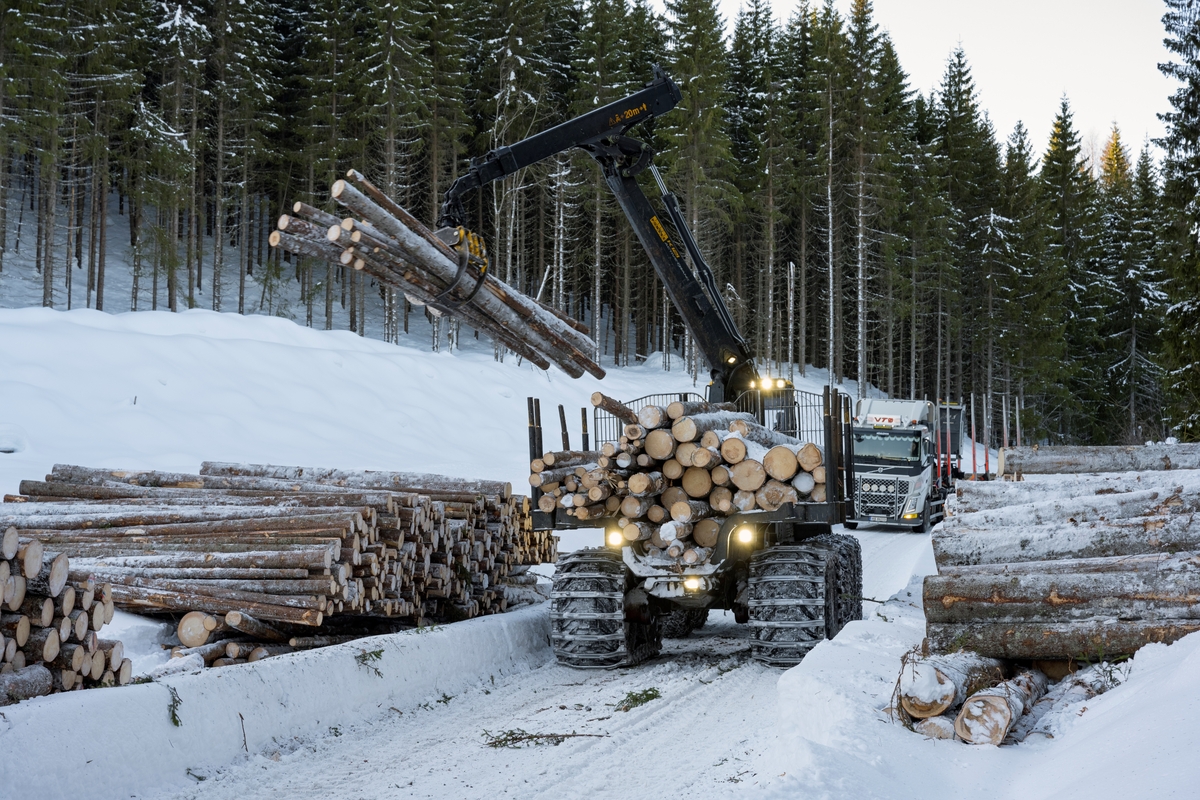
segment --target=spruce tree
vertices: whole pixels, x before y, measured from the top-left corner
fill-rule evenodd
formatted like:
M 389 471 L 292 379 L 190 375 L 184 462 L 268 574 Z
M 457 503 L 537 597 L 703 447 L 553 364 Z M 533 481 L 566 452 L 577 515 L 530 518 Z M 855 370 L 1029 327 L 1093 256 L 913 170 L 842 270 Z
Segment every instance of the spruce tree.
M 1163 167 L 1163 205 L 1168 223 L 1164 230 L 1164 254 L 1168 305 L 1163 334 L 1164 384 L 1167 392 L 1170 421 L 1180 437 L 1187 441 L 1200 441 L 1200 237 L 1200 203 L 1195 202 L 1200 193 L 1200 23 L 1200 3 L 1195 0 L 1165 0 L 1168 10 L 1163 19 L 1167 35 L 1165 44 L 1175 59 L 1159 67 L 1162 72 L 1180 84 L 1170 99 L 1172 110 L 1160 116 L 1166 127 L 1166 134 L 1159 143 L 1166 152 Z
M 1101 322 L 1105 303 L 1111 299 L 1110 284 L 1098 270 L 1096 247 L 1097 228 L 1095 183 L 1082 158 L 1080 141 L 1068 101 L 1064 98 L 1054 122 L 1049 146 L 1043 159 L 1040 177 L 1043 202 L 1047 213 L 1047 260 L 1055 290 L 1061 292 L 1066 301 L 1066 358 L 1069 365 L 1068 393 L 1058 423 L 1058 433 L 1066 442 L 1105 443 L 1109 435 L 1093 410 L 1107 401 L 1102 351 Z

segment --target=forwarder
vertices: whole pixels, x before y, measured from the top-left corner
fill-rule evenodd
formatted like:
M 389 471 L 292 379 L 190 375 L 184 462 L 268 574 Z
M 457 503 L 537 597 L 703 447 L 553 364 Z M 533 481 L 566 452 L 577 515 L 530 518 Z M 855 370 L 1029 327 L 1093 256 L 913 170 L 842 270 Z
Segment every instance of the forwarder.
M 822 396 L 796 391 L 789 381 L 759 376 L 750 349 L 738 329 L 673 195 L 653 164 L 654 149 L 629 135 L 630 129 L 663 116 L 682 100 L 678 86 L 656 66 L 654 80 L 634 94 L 474 160 L 444 195 L 439 235 L 465 252 L 482 252 L 481 239 L 465 228 L 464 194 L 570 149 L 580 149 L 592 157 L 650 259 L 656 273 L 711 368 L 706 400 L 712 403 L 731 402 L 769 428 L 823 446 L 828 477 L 826 501 L 787 503 L 777 510 L 733 514 L 723 521 L 717 544 L 704 564 L 662 566 L 610 528 L 617 520 L 580 522 L 559 512 L 534 512 L 534 526 L 544 530 L 606 526 L 605 547 L 575 551 L 559 560 L 552 590 L 552 641 L 557 660 L 572 667 L 595 668 L 635 664 L 659 652 L 664 622 L 681 633 L 702 623 L 710 608 L 733 610 L 736 621 L 752 626 L 754 656 L 766 663 L 787 667 L 796 663 L 819 641 L 833 637 L 847 622 L 861 618 L 861 551 L 855 537 L 832 533 L 832 525 L 843 522 L 853 484 L 848 398 L 831 388 Z M 621 428 L 609 414 L 596 409 L 596 447 L 618 438 Z M 631 408 L 704 398 L 689 395 L 651 395 L 625 403 Z M 664 218 L 643 191 L 637 177 L 647 172 L 653 177 Z M 531 459 L 541 456 L 540 421 L 531 415 Z

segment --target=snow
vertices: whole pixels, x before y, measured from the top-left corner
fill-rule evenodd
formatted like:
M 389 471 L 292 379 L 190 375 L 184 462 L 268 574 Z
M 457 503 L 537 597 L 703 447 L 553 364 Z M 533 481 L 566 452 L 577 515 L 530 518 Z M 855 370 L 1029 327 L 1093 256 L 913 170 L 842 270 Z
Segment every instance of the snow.
M 155 672 L 156 683 L 51 696 L 4 708 L 0 718 L 0 782 L 8 795 L 214 798 L 443 797 L 769 797 L 960 798 L 1193 797 L 1200 773 L 1194 753 L 1200 732 L 1200 635 L 1146 648 L 1114 671 L 1120 685 L 1104 694 L 1056 706 L 1037 725 L 1049 733 L 1008 748 L 975 747 L 929 739 L 886 718 L 902 656 L 922 640 L 921 577 L 934 571 L 929 536 L 865 528 L 852 532 L 863 544 L 865 616 L 785 673 L 751 661 L 747 629 L 718 612 L 691 638 L 666 643 L 663 657 L 631 669 L 594 672 L 560 668 L 549 656 L 544 605 L 422 632 L 409 632 L 199 673 L 185 659 L 163 667 L 169 626 L 120 613 L 105 634 L 122 637 L 139 673 Z M 527 484 L 526 395 L 541 396 L 547 441 L 558 441 L 555 406 L 562 402 L 572 425 L 595 389 L 623 399 L 661 392 L 702 391 L 682 372 L 664 372 L 657 358 L 637 368 L 613 369 L 603 382 L 494 361 L 486 341 L 450 355 L 302 327 L 283 319 L 196 311 L 108 315 L 86 310 L 0 309 L 0 452 L 0 489 L 7 493 L 57 462 L 194 472 L 203 459 L 412 470 L 511 480 L 519 492 Z M 596 734 L 516 750 L 487 748 L 485 735 L 519 729 L 538 734 Z M 614 710 L 624 695 L 653 688 L 662 696 L 627 712 Z M 562 549 L 601 543 L 598 531 L 567 536 Z M 817 392 L 825 375 L 811 370 L 797 388 Z M 172 688 L 180 697 L 178 729 L 168 719 Z M 382 649 L 378 663 L 355 658 Z M 63 738 L 61 731 L 102 731 Z

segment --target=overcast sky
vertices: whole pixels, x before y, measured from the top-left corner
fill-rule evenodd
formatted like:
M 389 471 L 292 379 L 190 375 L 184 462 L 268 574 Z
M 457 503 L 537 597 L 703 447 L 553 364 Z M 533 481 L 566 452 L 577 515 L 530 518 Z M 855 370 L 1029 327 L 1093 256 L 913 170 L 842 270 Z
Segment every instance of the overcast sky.
M 1063 95 L 1069 99 L 1086 146 L 1101 147 L 1115 121 L 1131 154 L 1136 154 L 1145 139 L 1160 136 L 1163 130 L 1155 114 L 1167 110 L 1172 83 L 1158 72 L 1157 63 L 1167 60 L 1161 18 L 1165 8 L 1160 0 L 874 0 L 876 20 L 891 36 L 913 88 L 927 94 L 940 83 L 948 56 L 960 42 L 970 63 L 983 109 L 987 111 L 1002 142 L 1018 120 L 1025 122 L 1039 155 L 1045 149 L 1053 119 Z M 796 9 L 796 0 L 773 0 L 776 17 L 784 20 Z M 720 0 L 729 32 L 741 0 Z M 836 0 L 843 13 L 849 10 L 851 0 Z

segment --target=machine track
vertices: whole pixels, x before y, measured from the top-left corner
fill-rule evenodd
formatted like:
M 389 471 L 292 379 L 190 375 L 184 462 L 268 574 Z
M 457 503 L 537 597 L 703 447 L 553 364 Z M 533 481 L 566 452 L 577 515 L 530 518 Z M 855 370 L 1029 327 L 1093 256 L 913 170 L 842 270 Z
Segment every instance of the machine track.
M 661 633 L 658 624 L 626 620 L 624 597 L 628 578 L 619 554 L 600 549 L 582 549 L 564 556 L 558 561 L 552 585 L 550 614 L 552 647 L 559 663 L 579 668 L 607 668 L 635 665 L 658 654 L 661 647 Z
M 855 537 L 837 534 L 824 534 L 797 545 L 772 547 L 758 552 L 750 559 L 749 598 L 750 625 L 753 631 L 752 651 L 756 659 L 771 666 L 788 667 L 798 664 L 812 648 L 825 638 L 833 638 L 849 620 L 861 619 L 862 594 L 861 549 Z

